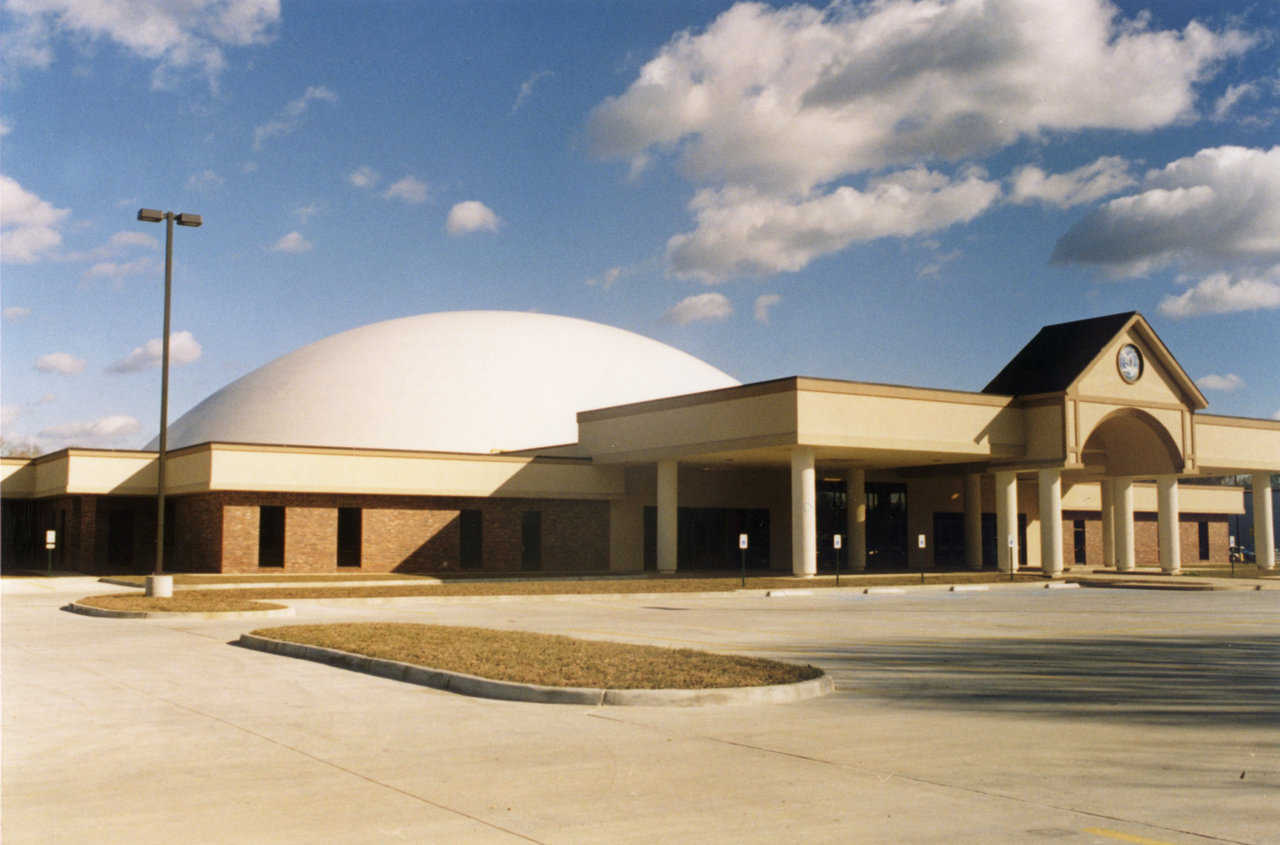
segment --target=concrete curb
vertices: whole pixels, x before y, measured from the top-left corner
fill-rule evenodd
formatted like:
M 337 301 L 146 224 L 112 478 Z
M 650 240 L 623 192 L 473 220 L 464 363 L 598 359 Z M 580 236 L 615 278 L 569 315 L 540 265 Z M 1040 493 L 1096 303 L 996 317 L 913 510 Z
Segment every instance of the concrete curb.
M 337 667 L 466 695 L 519 702 L 627 706 L 688 706 L 742 704 L 788 703 L 826 695 L 834 690 L 834 684 L 827 674 L 807 681 L 772 686 L 686 690 L 618 690 L 570 687 L 554 687 L 502 681 L 355 654 L 338 650 L 277 640 L 250 634 L 242 634 L 238 641 L 241 646 L 274 654 L 316 661 Z
M 200 590 L 217 590 L 299 588 L 327 588 L 338 589 L 356 586 L 362 587 L 417 586 L 433 586 L 445 583 L 437 578 L 418 578 L 416 579 L 395 579 L 364 581 L 344 581 L 326 580 L 304 581 L 282 581 L 242 582 L 222 584 L 212 583 L 174 583 L 175 591 Z M 104 577 L 96 580 L 102 583 L 142 590 L 144 586 L 121 578 Z
M 131 611 L 100 608 L 72 602 L 62 608 L 67 611 L 79 614 L 96 617 L 113 618 L 217 619 L 258 618 L 273 618 L 292 617 L 296 614 L 294 608 L 288 606 L 257 611 L 206 611 L 202 612 L 188 611 Z

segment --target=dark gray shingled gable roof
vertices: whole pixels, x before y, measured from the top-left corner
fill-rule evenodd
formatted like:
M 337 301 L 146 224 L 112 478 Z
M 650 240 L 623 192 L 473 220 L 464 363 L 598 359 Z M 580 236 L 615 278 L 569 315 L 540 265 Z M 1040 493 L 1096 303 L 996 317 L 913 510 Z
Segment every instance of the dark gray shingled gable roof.
M 1005 395 L 1025 395 L 1064 391 L 1137 312 L 1132 311 L 1099 317 L 1045 326 L 1033 338 L 983 389 L 983 393 Z

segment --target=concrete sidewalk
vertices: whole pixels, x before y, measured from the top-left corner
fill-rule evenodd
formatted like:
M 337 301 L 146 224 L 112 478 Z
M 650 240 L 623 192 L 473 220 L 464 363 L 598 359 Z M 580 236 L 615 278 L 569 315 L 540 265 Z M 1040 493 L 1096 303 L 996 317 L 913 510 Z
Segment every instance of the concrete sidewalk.
M 67 592 L 5 593 L 3 609 L 3 837 L 5 842 L 602 841 L 1127 842 L 1280 842 L 1280 752 L 1275 741 L 1280 722 L 1280 601 L 1274 591 L 1021 590 L 874 595 L 818 590 L 807 596 L 682 596 L 603 600 L 590 596 L 513 602 L 406 601 L 387 608 L 345 606 L 326 600 L 297 602 L 298 622 L 397 620 L 522 629 L 777 657 L 820 665 L 835 677 L 839 690 L 827 698 L 787 705 L 625 710 L 474 699 L 234 647 L 238 634 L 272 622 L 101 620 L 60 612 Z

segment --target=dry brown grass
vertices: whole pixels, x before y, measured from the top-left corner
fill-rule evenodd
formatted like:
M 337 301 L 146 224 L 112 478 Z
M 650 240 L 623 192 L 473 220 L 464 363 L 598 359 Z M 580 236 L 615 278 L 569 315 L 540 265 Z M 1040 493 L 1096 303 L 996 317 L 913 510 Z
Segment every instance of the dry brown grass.
M 575 639 L 564 636 L 477 628 L 398 623 L 348 623 L 325 625 L 295 625 L 253 630 L 255 635 L 505 681 L 543 685 L 619 689 L 697 689 L 769 685 L 796 682 L 821 676 L 817 668 L 743 656 L 721 655 L 692 650 Z
M 336 583 L 396 580 L 434 579 L 434 576 L 417 573 L 374 573 L 352 572 L 322 573 L 282 573 L 228 575 L 219 573 L 169 573 L 176 585 L 231 584 L 273 582 L 331 582 Z M 147 575 L 118 575 L 110 577 L 113 582 L 144 587 Z
M 257 611 L 279 609 L 284 605 L 249 600 L 230 591 L 212 591 L 213 595 L 200 591 L 182 591 L 169 598 L 150 597 L 136 594 L 114 594 L 94 596 L 79 599 L 76 603 L 103 609 L 129 611 L 182 612 L 218 612 Z

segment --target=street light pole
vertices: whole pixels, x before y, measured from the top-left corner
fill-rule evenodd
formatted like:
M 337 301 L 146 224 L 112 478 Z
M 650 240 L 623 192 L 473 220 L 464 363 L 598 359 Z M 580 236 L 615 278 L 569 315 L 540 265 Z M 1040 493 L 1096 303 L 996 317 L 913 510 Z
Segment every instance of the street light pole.
M 157 527 L 154 575 L 159 576 L 164 573 L 165 501 L 167 448 L 167 416 L 170 351 L 172 266 L 174 221 L 183 226 L 196 227 L 202 225 L 201 215 L 144 209 L 138 211 L 137 220 L 144 222 L 166 222 L 166 230 L 162 353 L 161 401 L 157 464 Z M 171 594 L 171 582 L 159 593 L 155 593 L 150 580 L 147 594 Z

